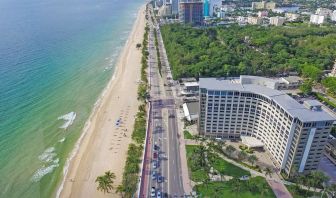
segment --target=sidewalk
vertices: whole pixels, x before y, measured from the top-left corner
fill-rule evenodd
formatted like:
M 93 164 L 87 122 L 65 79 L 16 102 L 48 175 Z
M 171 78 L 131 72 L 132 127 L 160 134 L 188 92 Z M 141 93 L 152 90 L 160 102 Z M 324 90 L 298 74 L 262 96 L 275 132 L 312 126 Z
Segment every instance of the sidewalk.
M 283 183 L 278 181 L 272 180 L 267 179 L 267 181 L 269 185 L 272 189 L 277 198 L 292 198 L 292 196 Z

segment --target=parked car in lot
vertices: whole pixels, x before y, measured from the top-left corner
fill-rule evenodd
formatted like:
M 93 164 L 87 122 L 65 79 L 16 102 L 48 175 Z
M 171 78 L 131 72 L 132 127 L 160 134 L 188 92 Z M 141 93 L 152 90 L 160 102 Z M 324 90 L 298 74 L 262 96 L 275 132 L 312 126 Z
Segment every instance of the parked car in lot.
M 160 149 L 160 147 L 156 144 L 154 144 L 154 150 L 156 150 L 156 151 Z
M 152 174 L 152 180 L 153 180 L 157 179 L 157 175 L 156 171 L 153 171 Z
M 152 187 L 151 190 L 151 197 L 155 197 L 156 195 L 156 191 L 155 187 Z

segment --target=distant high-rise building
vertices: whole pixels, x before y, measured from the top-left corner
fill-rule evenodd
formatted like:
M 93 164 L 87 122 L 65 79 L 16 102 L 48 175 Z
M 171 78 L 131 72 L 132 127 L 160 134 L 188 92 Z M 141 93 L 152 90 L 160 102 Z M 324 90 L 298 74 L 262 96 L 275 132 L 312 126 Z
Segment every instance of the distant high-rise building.
M 187 23 L 195 25 L 198 25 L 202 23 L 204 14 L 203 13 L 203 0 L 180 0 L 179 7 L 179 20 L 183 23 Z
M 205 17 L 211 16 L 209 14 L 210 9 L 210 5 L 209 0 L 204 0 L 204 12 L 203 10 L 204 14 Z
M 253 10 L 258 9 L 265 9 L 270 10 L 275 9 L 276 5 L 276 3 L 274 2 L 270 2 L 263 1 L 259 2 L 252 2 L 252 8 Z
M 172 0 L 172 14 L 174 15 L 178 15 L 179 13 L 179 0 Z

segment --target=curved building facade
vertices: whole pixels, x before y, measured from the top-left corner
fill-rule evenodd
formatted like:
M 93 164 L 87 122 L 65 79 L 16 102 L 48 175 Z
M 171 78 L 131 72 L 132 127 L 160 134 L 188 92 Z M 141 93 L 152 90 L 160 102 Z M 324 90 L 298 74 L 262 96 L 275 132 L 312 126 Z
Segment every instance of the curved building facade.
M 229 139 L 238 139 L 242 136 L 251 136 L 256 138 L 263 142 L 264 146 L 272 155 L 278 166 L 288 174 L 294 165 L 302 172 L 308 171 L 316 169 L 322 155 L 330 132 L 335 119 L 321 109 L 321 104 L 315 101 L 307 101 L 304 105 L 300 104 L 288 95 L 276 90 L 276 81 L 266 78 L 251 76 L 241 76 L 240 78 L 226 79 L 204 78 L 200 78 L 200 97 L 199 130 L 200 134 L 210 137 Z

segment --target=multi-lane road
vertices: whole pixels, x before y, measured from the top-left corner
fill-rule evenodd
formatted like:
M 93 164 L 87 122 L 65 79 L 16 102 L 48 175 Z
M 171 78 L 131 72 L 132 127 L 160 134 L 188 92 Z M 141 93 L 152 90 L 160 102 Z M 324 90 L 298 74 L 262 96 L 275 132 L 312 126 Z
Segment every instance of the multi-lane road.
M 162 41 L 159 39 L 158 46 L 161 56 L 157 57 L 154 34 L 157 34 L 157 38 L 161 39 L 159 27 L 155 21 L 151 21 L 149 16 L 149 24 L 150 28 L 149 39 L 149 66 L 150 90 L 150 101 L 151 109 L 149 119 L 149 128 L 147 136 L 148 140 L 146 144 L 146 150 L 144 168 L 139 198 L 140 197 L 184 197 L 183 183 L 182 180 L 178 134 L 176 107 L 175 101 L 171 87 L 167 85 L 171 83 L 169 78 L 168 78 L 170 70 L 166 60 L 162 57 L 163 49 Z M 161 75 L 159 72 L 157 58 L 160 58 L 162 64 Z

